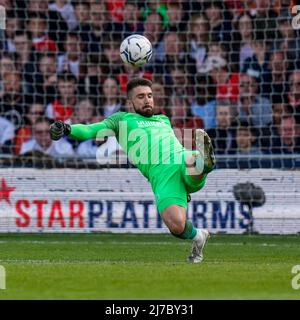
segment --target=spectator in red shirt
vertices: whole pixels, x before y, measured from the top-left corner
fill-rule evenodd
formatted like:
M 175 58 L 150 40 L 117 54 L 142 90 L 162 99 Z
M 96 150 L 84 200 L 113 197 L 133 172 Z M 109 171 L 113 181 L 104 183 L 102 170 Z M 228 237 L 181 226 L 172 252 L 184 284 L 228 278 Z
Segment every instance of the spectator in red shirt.
M 106 3 L 107 10 L 109 14 L 112 21 L 115 22 L 123 22 L 124 20 L 124 16 L 123 12 L 125 5 L 125 0 L 111 0 L 109 1 L 105 1 Z
M 73 116 L 74 108 L 76 101 L 76 97 L 77 81 L 75 76 L 69 73 L 63 73 L 58 75 L 58 87 L 59 99 L 54 100 L 53 102 L 47 105 L 46 112 L 46 116 L 51 119 L 54 119 L 55 121 L 60 120 L 70 122 L 71 117 Z
M 239 77 L 238 73 L 231 73 L 228 69 L 228 64 L 226 60 L 221 57 L 216 56 L 208 57 L 206 64 L 206 72 L 210 72 L 214 82 L 217 86 L 217 100 L 224 100 L 228 99 L 233 103 L 237 102 L 239 95 Z
M 47 33 L 47 20 L 45 15 L 41 13 L 33 12 L 29 14 L 29 16 L 27 26 L 28 31 L 31 33 L 33 47 L 38 51 L 50 51 L 55 52 L 57 51 L 57 47 L 55 42 L 51 39 L 50 38 Z

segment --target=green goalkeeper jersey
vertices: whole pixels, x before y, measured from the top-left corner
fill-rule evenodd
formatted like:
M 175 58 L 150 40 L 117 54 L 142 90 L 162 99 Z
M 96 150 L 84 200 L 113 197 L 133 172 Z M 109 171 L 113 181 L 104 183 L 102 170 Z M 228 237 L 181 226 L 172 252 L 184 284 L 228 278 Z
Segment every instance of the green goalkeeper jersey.
M 78 124 L 71 125 L 71 130 L 70 137 L 79 140 L 85 140 L 95 138 L 100 140 L 105 137 L 115 135 L 118 142 L 130 160 L 141 172 L 148 180 L 150 169 L 157 166 L 173 164 L 180 164 L 182 160 L 182 153 L 185 149 L 176 137 L 168 117 L 164 115 L 154 115 L 150 117 L 145 117 L 139 114 L 124 112 L 118 112 L 98 123 L 88 125 Z

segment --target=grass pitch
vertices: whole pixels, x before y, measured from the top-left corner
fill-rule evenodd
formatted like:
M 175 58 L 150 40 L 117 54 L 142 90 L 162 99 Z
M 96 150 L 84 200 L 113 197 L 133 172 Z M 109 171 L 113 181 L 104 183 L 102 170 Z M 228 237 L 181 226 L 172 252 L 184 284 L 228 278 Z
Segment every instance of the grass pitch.
M 300 264 L 300 236 L 281 236 L 213 235 L 205 248 L 204 263 L 193 265 L 185 262 L 189 253 L 191 242 L 177 239 L 169 235 L 111 234 L 0 234 L 0 264 L 6 268 L 6 290 L 0 290 L 0 299 L 300 299 L 300 290 L 294 290 L 291 285 L 293 275 L 290 271 L 294 265 Z

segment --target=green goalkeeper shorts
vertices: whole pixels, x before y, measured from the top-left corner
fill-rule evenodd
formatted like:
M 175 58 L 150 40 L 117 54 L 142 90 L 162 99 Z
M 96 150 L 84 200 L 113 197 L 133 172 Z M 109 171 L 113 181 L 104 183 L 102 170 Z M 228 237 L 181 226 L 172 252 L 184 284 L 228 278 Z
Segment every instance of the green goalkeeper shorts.
M 150 182 L 152 189 L 154 193 L 157 207 L 160 214 L 164 211 L 164 209 L 171 205 L 178 205 L 183 207 L 187 210 L 187 195 L 198 191 L 204 187 L 206 180 L 206 174 L 201 180 L 194 178 L 189 173 L 184 160 L 181 164 L 164 164 L 153 167 L 150 170 L 149 182 Z M 195 154 L 199 153 L 196 151 L 189 151 L 185 150 L 183 154 L 184 158 L 188 155 Z

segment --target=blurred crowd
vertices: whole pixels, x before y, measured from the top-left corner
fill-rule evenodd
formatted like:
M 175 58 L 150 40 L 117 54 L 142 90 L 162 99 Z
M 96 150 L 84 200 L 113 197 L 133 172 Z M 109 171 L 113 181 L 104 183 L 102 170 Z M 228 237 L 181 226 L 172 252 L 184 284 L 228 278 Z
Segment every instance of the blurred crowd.
M 300 152 L 300 40 L 298 30 L 293 29 L 291 8 L 297 2 L 289 0 L 261 0 L 187 1 L 155 0 L 145 1 L 129 0 L 77 1 L 0 0 L 0 4 L 6 8 L 6 30 L 1 30 L 0 47 L 0 154 L 21 155 L 36 151 L 52 157 L 95 157 L 100 145 L 95 141 L 76 142 L 66 139 L 54 142 L 49 138 L 49 124 L 55 120 L 86 124 L 100 121 L 118 111 L 128 111 L 126 104 L 126 83 L 136 76 L 152 79 L 156 114 L 163 113 L 170 117 L 173 127 L 179 130 L 187 129 L 204 128 L 212 138 L 217 154 L 230 155 L 294 154 Z M 135 33 L 144 35 L 153 43 L 153 59 L 141 69 L 135 69 L 122 63 L 119 54 L 120 43 L 125 37 Z M 119 150 L 117 142 L 109 139 L 111 153 Z

